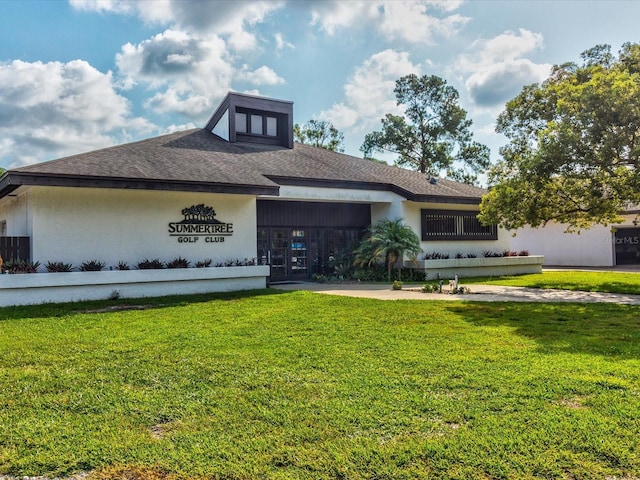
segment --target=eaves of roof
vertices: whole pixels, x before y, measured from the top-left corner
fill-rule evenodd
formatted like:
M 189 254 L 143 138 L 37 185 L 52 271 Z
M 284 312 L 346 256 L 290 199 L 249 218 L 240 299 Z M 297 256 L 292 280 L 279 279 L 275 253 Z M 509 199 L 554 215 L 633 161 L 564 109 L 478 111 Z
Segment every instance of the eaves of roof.
M 164 191 L 180 191 L 206 193 L 217 193 L 255 195 L 279 195 L 279 186 L 249 185 L 238 185 L 212 182 L 138 179 L 132 178 L 79 176 L 43 173 L 32 173 L 8 171 L 0 179 L 0 198 L 7 196 L 21 186 L 44 186 L 67 187 L 94 188 L 133 189 Z

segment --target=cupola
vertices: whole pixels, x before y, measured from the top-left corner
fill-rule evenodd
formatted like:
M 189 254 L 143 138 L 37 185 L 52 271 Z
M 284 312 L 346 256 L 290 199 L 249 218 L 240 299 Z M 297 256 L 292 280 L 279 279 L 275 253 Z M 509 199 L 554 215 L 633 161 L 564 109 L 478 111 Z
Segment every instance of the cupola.
M 293 102 L 232 92 L 229 92 L 219 106 L 208 122 L 205 128 L 224 140 L 232 143 L 241 142 L 258 143 L 272 145 L 278 145 L 288 148 L 293 148 Z

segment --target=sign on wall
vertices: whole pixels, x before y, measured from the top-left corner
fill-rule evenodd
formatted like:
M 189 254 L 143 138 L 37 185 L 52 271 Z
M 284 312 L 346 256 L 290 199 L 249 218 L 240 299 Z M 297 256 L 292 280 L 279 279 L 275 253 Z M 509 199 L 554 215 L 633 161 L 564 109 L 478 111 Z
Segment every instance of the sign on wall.
M 212 207 L 199 204 L 182 209 L 182 214 L 185 218 L 178 222 L 172 222 L 168 224 L 168 232 L 171 237 L 177 237 L 178 243 L 195 243 L 203 239 L 205 243 L 221 243 L 225 241 L 225 238 L 233 235 L 233 223 L 226 223 L 216 219 L 216 212 Z

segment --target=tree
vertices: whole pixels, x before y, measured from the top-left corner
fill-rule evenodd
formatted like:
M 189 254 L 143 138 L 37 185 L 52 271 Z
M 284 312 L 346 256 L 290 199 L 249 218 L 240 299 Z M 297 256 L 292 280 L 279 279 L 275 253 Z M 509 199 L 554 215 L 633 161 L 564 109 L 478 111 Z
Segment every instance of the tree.
M 307 144 L 333 151 L 344 152 L 344 136 L 329 122 L 321 120 L 310 120 L 302 126 L 298 124 L 294 124 L 294 139 L 300 143 Z
M 361 149 L 367 159 L 375 152 L 390 152 L 398 155 L 396 165 L 405 166 L 433 176 L 444 175 L 449 178 L 467 183 L 476 183 L 478 172 L 482 172 L 490 166 L 489 150 L 486 146 L 473 141 L 470 129 L 472 121 L 466 118 L 466 111 L 459 106 L 459 95 L 455 88 L 448 86 L 445 80 L 436 76 L 417 76 L 412 74 L 398 79 L 394 91 L 398 105 L 405 105 L 405 116 L 387 114 L 382 120 L 382 130 L 367 134 Z
M 518 96 L 507 103 L 505 110 L 498 118 L 496 131 L 505 135 L 510 142 L 500 150 L 502 158 L 489 173 L 490 192 L 482 199 L 480 219 L 484 224 L 497 224 L 508 229 L 516 229 L 526 225 L 537 227 L 551 221 L 566 224 L 569 232 L 599 224 L 605 225 L 620 221 L 619 213 L 631 205 L 640 203 L 640 45 L 626 43 L 616 59 L 608 45 L 599 45 L 581 54 L 582 64 L 568 63 L 554 67 L 549 78 L 541 84 L 527 85 Z
M 419 238 L 411 228 L 403 223 L 401 219 L 391 220 L 387 219 L 383 219 L 370 226 L 369 235 L 363 240 L 358 248 L 355 252 L 355 263 L 360 266 L 371 265 L 379 261 L 384 261 L 388 272 L 388 280 L 391 281 L 391 272 L 393 267 L 405 252 L 413 256 L 417 255 L 420 251 L 420 242 Z

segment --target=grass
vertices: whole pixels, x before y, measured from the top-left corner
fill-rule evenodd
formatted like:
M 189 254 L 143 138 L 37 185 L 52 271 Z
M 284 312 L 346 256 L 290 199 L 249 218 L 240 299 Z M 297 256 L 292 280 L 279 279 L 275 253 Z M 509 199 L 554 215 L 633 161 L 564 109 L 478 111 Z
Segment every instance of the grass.
M 198 478 L 227 479 L 396 479 L 409 478 L 508 479 L 558 478 L 575 479 L 631 478 L 640 475 L 640 308 L 625 305 L 382 301 L 297 292 L 261 292 L 148 300 L 151 309 L 89 313 L 85 311 L 124 301 L 0 309 L 0 474 L 64 476 L 81 471 L 92 471 L 92 478 L 165 479 Z
M 546 271 L 540 274 L 531 274 L 514 276 L 494 277 L 477 277 L 460 279 L 463 284 L 482 284 L 526 287 L 548 289 L 561 289 L 577 291 L 585 291 L 630 294 L 640 294 L 640 273 L 618 272 L 576 271 Z

